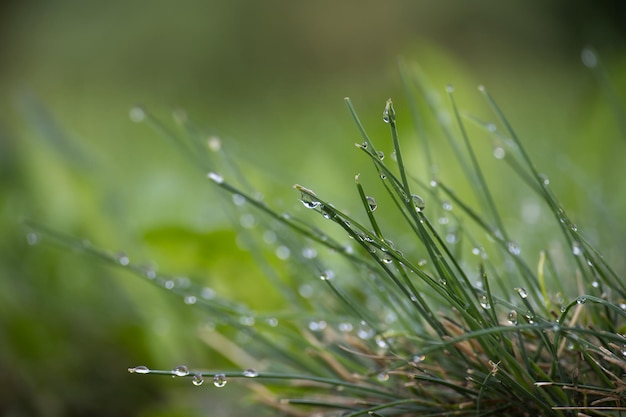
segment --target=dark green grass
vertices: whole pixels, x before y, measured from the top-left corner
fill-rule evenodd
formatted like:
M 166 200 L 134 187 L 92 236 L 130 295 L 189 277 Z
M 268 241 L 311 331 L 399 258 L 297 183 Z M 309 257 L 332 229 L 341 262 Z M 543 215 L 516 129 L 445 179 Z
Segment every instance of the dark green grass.
M 384 155 L 367 133 L 349 99 L 345 100 L 362 138 L 355 146 L 371 164 L 380 184 L 373 184 L 355 175 L 355 190 L 344 193 L 360 211 L 336 208 L 349 203 L 326 201 L 323 191 L 296 184 L 297 197 L 310 212 L 290 214 L 277 211 L 258 193 L 237 163 L 229 158 L 216 138 L 209 140 L 185 118 L 177 120 L 180 129 L 175 131 L 140 108 L 133 111 L 134 120 L 145 122 L 176 145 L 223 193 L 236 229 L 261 270 L 284 301 L 278 310 L 261 311 L 203 290 L 194 283 L 135 264 L 124 255 L 112 254 L 30 222 L 30 241 L 49 240 L 127 269 L 205 311 L 214 324 L 201 338 L 231 361 L 237 369 L 189 370 L 184 366 L 165 371 L 131 366 L 129 372 L 185 377 L 198 386 L 210 379 L 216 387 L 238 382 L 248 385 L 260 401 L 289 415 L 408 415 L 435 416 L 538 415 L 549 416 L 620 415 L 626 411 L 626 282 L 588 241 L 550 187 L 550 180 L 540 173 L 501 109 L 483 86 L 479 89 L 497 122 L 486 122 L 457 108 L 453 87 L 446 87 L 447 101 L 438 103 L 419 69 L 402 62 L 400 66 L 416 131 L 423 132 L 423 119 L 435 116 L 473 195 L 472 199 L 458 195 L 443 171 L 439 176 L 431 144 L 419 134 L 428 178 L 418 178 L 412 159 L 404 151 L 393 101 L 385 103 L 382 120 L 388 125 L 394 157 Z M 515 236 L 490 184 L 491 175 L 508 176 L 549 213 L 554 233 L 542 248 L 526 254 L 523 249 L 526 235 Z M 465 123 L 470 122 L 492 140 L 497 156 L 509 167 L 496 174 L 484 170 Z M 437 117 L 447 111 L 451 116 L 451 123 Z M 560 252 L 555 256 L 552 242 L 557 242 Z M 266 250 L 269 239 L 275 250 Z M 534 233 L 530 224 L 524 233 Z M 376 198 L 369 191 L 382 192 Z

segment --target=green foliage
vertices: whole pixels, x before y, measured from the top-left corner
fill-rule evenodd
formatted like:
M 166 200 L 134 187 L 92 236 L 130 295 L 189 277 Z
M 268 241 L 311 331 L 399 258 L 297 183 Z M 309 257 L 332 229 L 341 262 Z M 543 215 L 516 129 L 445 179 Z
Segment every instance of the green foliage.
M 204 312 L 209 321 L 199 332 L 200 338 L 229 361 L 231 369 L 195 370 L 182 365 L 167 371 L 131 366 L 130 373 L 176 376 L 199 386 L 209 379 L 217 388 L 236 381 L 248 386 L 261 402 L 288 415 L 469 415 L 551 416 L 616 415 L 626 409 L 625 385 L 626 359 L 626 280 L 599 253 L 552 190 L 549 179 L 539 172 L 502 110 L 484 87 L 479 88 L 495 119 L 494 123 L 458 109 L 453 86 L 446 89 L 447 100 L 439 100 L 418 67 L 402 62 L 400 66 L 412 116 L 422 148 L 423 164 L 416 167 L 415 158 L 405 151 L 398 124 L 403 121 L 390 99 L 384 107 L 383 120 L 389 127 L 391 146 L 370 138 L 349 99 L 345 100 L 362 138 L 355 146 L 373 166 L 372 173 L 355 176 L 355 189 L 348 201 L 332 202 L 306 186 L 294 185 L 304 208 L 289 214 L 273 207 L 252 184 L 251 176 L 231 158 L 217 138 L 204 136 L 184 117 L 177 117 L 178 131 L 141 109 L 132 110 L 134 120 L 148 123 L 182 151 L 224 195 L 234 230 L 205 234 L 173 227 L 150 231 L 144 240 L 163 254 L 180 251 L 197 265 L 219 269 L 227 281 L 213 281 L 210 288 L 195 280 L 168 274 L 134 263 L 125 254 L 104 252 L 84 242 L 33 224 L 30 241 L 48 240 L 117 265 L 174 294 Z M 539 219 L 522 219 L 523 228 L 508 225 L 521 222 L 501 204 L 492 184 L 502 181 L 528 197 L 531 207 L 544 215 Z M 469 193 L 454 192 L 458 174 L 451 176 L 440 166 L 430 138 L 433 125 L 456 157 L 454 170 L 469 184 Z M 515 178 L 487 171 L 469 130 L 488 139 L 496 157 L 510 168 Z M 258 267 L 261 282 L 238 287 L 236 264 L 244 269 Z M 530 242 L 535 231 L 550 234 L 537 245 Z M 378 149 L 384 146 L 393 150 L 387 155 Z M 329 156 L 328 164 L 340 163 Z

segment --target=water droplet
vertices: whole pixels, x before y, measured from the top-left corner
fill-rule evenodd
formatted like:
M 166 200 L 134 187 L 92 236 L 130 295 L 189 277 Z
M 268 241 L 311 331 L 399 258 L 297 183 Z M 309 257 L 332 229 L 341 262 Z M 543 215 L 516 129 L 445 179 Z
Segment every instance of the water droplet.
M 478 88 L 479 91 L 484 93 L 485 91 L 486 93 L 486 89 L 484 85 L 479 85 Z
M 185 365 L 181 365 L 176 367 L 171 371 L 174 376 L 183 377 L 189 375 L 189 371 L 188 369 Z
M 587 298 L 583 296 L 579 296 L 581 297 L 578 297 L 576 301 L 578 304 L 582 304 L 586 303 L 587 299 Z
M 518 323 L 518 314 L 516 310 L 511 310 L 508 314 L 507 319 L 510 324 L 517 325 Z
M 376 345 L 381 349 L 388 349 L 389 347 L 389 345 L 385 339 L 381 336 L 377 336 L 375 342 L 376 340 Z
M 506 152 L 504 148 L 497 146 L 493 148 L 493 154 L 495 158 L 500 160 L 504 158 L 506 156 Z
M 583 253 L 582 248 L 580 242 L 576 241 L 575 240 L 572 244 L 572 253 L 576 256 L 581 256 Z
M 383 257 L 381 260 L 383 263 L 388 264 L 392 263 L 393 261 L 393 259 L 389 257 Z
M 320 279 L 324 281 L 328 281 L 333 279 L 335 276 L 335 275 L 334 271 L 330 270 L 326 270 L 320 275 Z
M 314 209 L 319 207 L 321 203 L 316 197 L 314 192 L 305 188 L 301 188 L 301 198 L 300 200 L 305 207 L 309 209 Z
M 215 172 L 209 172 L 207 175 L 208 178 L 217 184 L 222 184 L 224 180 L 223 179 L 222 175 L 219 174 Z
M 487 296 L 486 295 L 482 295 L 479 300 L 480 304 L 483 309 L 491 309 L 491 305 L 490 304 Z
M 32 246 L 38 244 L 40 240 L 39 234 L 38 234 L 34 232 L 29 232 L 28 234 L 27 232 L 26 239 L 27 243 Z
M 239 194 L 233 194 L 232 198 L 233 202 L 235 205 L 240 206 L 244 205 L 246 201 L 246 199 L 243 195 Z
M 192 295 L 187 295 L 189 296 L 185 296 L 184 301 L 184 303 L 188 305 L 192 305 L 196 303 L 197 302 L 197 298 L 196 297 Z
M 240 223 L 242 227 L 246 229 L 250 229 L 254 227 L 256 224 L 256 219 L 254 215 L 249 213 L 245 213 L 241 215 L 240 219 Z
M 245 326 L 253 326 L 255 323 L 255 318 L 251 316 L 241 316 L 239 319 L 240 324 L 241 324 Z
M 446 211 L 452 211 L 453 207 L 453 206 L 450 202 L 446 201 L 445 200 L 442 204 L 442 208 Z
M 411 196 L 414 207 L 417 212 L 422 212 L 425 208 L 425 203 L 423 199 L 419 196 L 415 194 L 412 194 Z
M 626 357 L 626 344 L 622 344 L 620 349 L 622 356 Z
M 493 133 L 494 132 L 497 130 L 497 126 L 493 123 L 487 123 L 486 127 L 488 131 Z
M 385 382 L 389 380 L 389 374 L 386 372 L 381 372 L 377 374 L 377 377 L 376 377 L 379 382 Z
M 304 248 L 302 251 L 302 256 L 306 259 L 314 259 L 316 256 L 317 258 L 317 252 L 315 248 Z
M 144 121 L 146 116 L 144 109 L 140 107 L 137 106 L 130 109 L 129 116 L 131 120 L 132 121 L 138 123 Z
M 393 107 L 392 100 L 388 99 L 386 103 L 385 108 L 383 112 L 383 121 L 386 123 L 395 122 L 395 113 Z
M 298 292 L 302 298 L 310 298 L 313 294 L 313 287 L 307 284 L 304 284 L 299 287 Z
M 458 241 L 458 235 L 455 233 L 448 233 L 445 238 L 447 243 L 452 244 L 456 244 Z
M 506 244 L 508 250 L 512 255 L 516 256 L 520 255 L 521 251 L 520 247 L 519 246 L 516 242 L 510 241 Z
M 351 323 L 347 322 L 341 322 L 343 323 L 339 323 L 338 328 L 341 332 L 350 332 L 353 330 L 353 326 Z
M 370 211 L 375 211 L 377 207 L 377 203 L 375 199 L 373 197 L 369 196 L 367 196 L 366 199 Z
M 435 180 L 431 180 L 429 184 L 432 188 L 434 188 L 438 186 L 438 182 Z
M 166 280 L 163 284 L 163 285 L 166 289 L 170 289 L 170 290 L 174 288 L 175 286 L 175 284 L 173 280 Z
M 286 246 L 279 246 L 276 250 L 276 255 L 279 259 L 283 260 L 287 260 L 290 256 L 291 252 L 289 248 Z
M 522 299 L 526 299 L 528 297 L 528 293 L 526 289 L 522 288 L 514 288 L 514 289 Z
M 455 87 L 451 84 L 448 84 L 446 87 L 446 91 L 449 93 L 453 93 L 455 91 Z
M 362 339 L 365 340 L 371 339 L 373 337 L 375 333 L 373 329 L 365 322 L 363 321 L 362 320 L 357 330 L 357 336 Z
M 115 256 L 116 260 L 120 265 L 125 266 L 129 265 L 130 261 L 128 257 L 125 253 L 119 252 L 121 253 L 116 254 Z
M 199 373 L 197 373 L 193 375 L 192 380 L 192 384 L 196 386 L 199 386 L 203 384 L 204 380 L 203 376 Z
M 427 264 L 427 260 L 425 259 L 421 259 L 419 260 L 418 261 L 418 266 L 425 266 Z
M 626 303 L 623 302 L 619 304 L 619 306 L 622 310 L 626 311 Z
M 368 148 L 368 144 L 367 142 L 363 142 L 360 144 L 355 144 L 359 147 L 363 149 L 367 149 Z
M 148 367 L 144 366 L 136 366 L 136 367 L 128 369 L 129 373 L 146 374 L 150 373 L 150 369 Z
M 221 148 L 221 141 L 219 137 L 215 136 L 212 136 L 208 138 L 207 143 L 209 149 L 213 152 L 218 152 Z
M 381 172 L 380 177 L 383 181 L 384 180 L 387 178 L 386 174 L 382 173 Z
M 477 256 L 480 255 L 480 249 L 476 247 L 473 247 L 471 251 L 473 255 Z
M 591 284 L 593 288 L 599 288 L 600 285 L 599 282 L 594 280 Z
M 423 355 L 417 354 L 419 355 L 414 355 L 412 359 L 412 362 L 416 364 L 423 362 L 425 359 L 425 355 Z
M 214 377 L 213 382 L 214 386 L 220 388 L 224 387 L 227 383 L 227 380 L 225 375 L 223 374 L 216 374 Z
M 215 291 L 211 288 L 207 287 L 203 287 L 201 291 L 201 297 L 204 299 L 208 299 L 206 300 L 213 299 L 215 296 Z
M 276 318 L 268 318 L 266 321 L 270 327 L 277 327 L 279 323 L 278 319 Z
M 588 48 L 584 48 L 581 53 L 581 59 L 584 65 L 589 68 L 593 68 L 597 66 L 597 57 L 594 51 Z
M 327 323 L 323 320 L 319 320 L 321 321 L 310 321 L 308 324 L 309 331 L 310 330 L 314 332 L 318 332 L 323 330 L 327 327 Z
M 541 182 L 544 186 L 548 186 L 550 184 L 550 180 L 548 178 L 545 174 L 539 174 L 539 179 L 540 177 Z
M 249 378 L 253 378 L 258 377 L 259 373 L 254 369 L 252 368 L 250 368 L 243 371 L 243 376 Z

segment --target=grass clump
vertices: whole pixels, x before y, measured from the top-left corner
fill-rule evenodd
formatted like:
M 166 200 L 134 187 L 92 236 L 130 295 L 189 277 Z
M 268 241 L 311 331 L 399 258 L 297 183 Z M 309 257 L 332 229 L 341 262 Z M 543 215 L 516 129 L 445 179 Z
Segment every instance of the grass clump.
M 356 175 L 354 196 L 361 213 L 341 209 L 305 185 L 293 185 L 310 216 L 298 216 L 272 209 L 214 137 L 208 140 L 184 118 L 178 118 L 183 134 L 176 133 L 141 109 L 134 109 L 133 119 L 149 123 L 181 149 L 234 204 L 229 212 L 247 248 L 284 302 L 278 310 L 256 310 L 242 302 L 225 299 L 211 289 L 132 263 L 126 255 L 113 255 L 77 240 L 36 225 L 28 240 L 46 239 L 72 247 L 127 269 L 204 310 L 214 322 L 200 337 L 234 364 L 235 369 L 191 370 L 184 365 L 162 371 L 139 366 L 129 368 L 130 373 L 167 375 L 190 379 L 194 386 L 208 381 L 218 388 L 237 380 L 249 386 L 260 402 L 280 410 L 282 415 L 355 416 L 489 416 L 596 416 L 619 415 L 626 411 L 626 281 L 613 270 L 576 225 L 551 189 L 549 180 L 540 174 L 504 114 L 484 87 L 478 88 L 497 119 L 497 125 L 459 111 L 452 86 L 446 89 L 449 100 L 443 105 L 432 99 L 433 93 L 418 69 L 402 64 L 401 70 L 418 132 L 428 112 L 435 115 L 478 204 L 458 195 L 436 170 L 432 148 L 422 139 L 428 174 L 426 181 L 416 176 L 411 158 L 403 153 L 393 101 L 387 100 L 382 117 L 389 128 L 393 158 L 387 158 L 367 133 L 349 99 L 345 100 L 362 138 L 356 146 L 370 162 L 381 184 L 375 185 Z M 502 214 L 465 127 L 467 122 L 482 129 L 493 141 L 496 158 L 503 159 L 523 185 L 551 213 L 562 256 L 555 256 L 547 246 L 525 257 Z M 452 114 L 452 123 L 438 116 L 446 112 Z M 376 189 L 382 194 L 374 198 L 367 189 Z M 266 249 L 268 240 L 275 248 L 271 253 Z

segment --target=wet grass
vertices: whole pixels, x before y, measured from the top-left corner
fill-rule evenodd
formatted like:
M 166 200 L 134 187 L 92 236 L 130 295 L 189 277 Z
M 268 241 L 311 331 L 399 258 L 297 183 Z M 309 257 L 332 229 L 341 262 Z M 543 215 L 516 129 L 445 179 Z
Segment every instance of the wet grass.
M 435 168 L 437 156 L 424 134 L 419 136 L 429 178 L 416 175 L 411 157 L 405 154 L 398 127 L 399 120 L 392 100 L 385 103 L 382 119 L 388 126 L 393 153 L 386 156 L 369 136 L 349 98 L 345 101 L 362 139 L 355 146 L 371 164 L 379 185 L 356 174 L 351 198 L 360 211 L 336 208 L 347 203 L 327 201 L 322 190 L 310 190 L 306 184 L 293 186 L 306 212 L 286 213 L 273 208 L 254 187 L 216 137 L 208 138 L 184 117 L 177 117 L 178 130 L 174 130 L 142 109 L 133 109 L 132 119 L 147 124 L 178 146 L 223 195 L 235 228 L 260 269 L 284 301 L 280 309 L 258 311 L 243 302 L 225 299 L 209 288 L 131 262 L 127 256 L 100 250 L 88 243 L 30 223 L 29 243 L 52 241 L 130 271 L 206 312 L 212 324 L 200 332 L 200 338 L 227 358 L 237 369 L 193 370 L 181 365 L 162 371 L 134 365 L 129 373 L 188 377 L 192 386 L 209 382 L 220 388 L 229 382 L 246 384 L 260 402 L 287 415 L 351 416 L 368 415 L 480 416 L 493 415 L 593 416 L 622 415 L 626 410 L 626 281 L 605 260 L 574 222 L 551 188 L 549 179 L 541 174 L 497 103 L 484 86 L 479 89 L 495 120 L 488 122 L 458 109 L 453 86 L 446 87 L 447 101 L 432 100 L 435 94 L 417 67 L 402 62 L 400 66 L 416 131 L 422 132 L 424 118 L 436 118 L 476 201 L 460 196 Z M 520 182 L 519 193 L 530 194 L 550 217 L 554 234 L 544 247 L 524 252 L 525 235 L 515 236 L 490 181 L 490 176 L 514 176 Z M 466 126 L 478 127 L 492 142 L 495 156 L 510 168 L 496 174 L 484 170 Z M 542 225 L 527 225 L 525 233 L 532 234 Z

